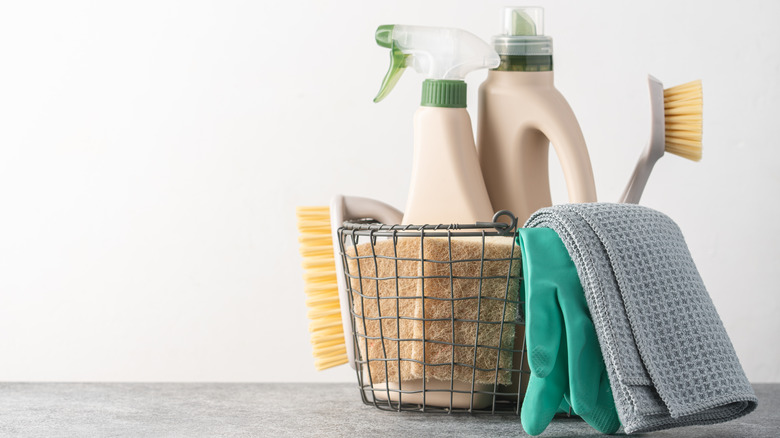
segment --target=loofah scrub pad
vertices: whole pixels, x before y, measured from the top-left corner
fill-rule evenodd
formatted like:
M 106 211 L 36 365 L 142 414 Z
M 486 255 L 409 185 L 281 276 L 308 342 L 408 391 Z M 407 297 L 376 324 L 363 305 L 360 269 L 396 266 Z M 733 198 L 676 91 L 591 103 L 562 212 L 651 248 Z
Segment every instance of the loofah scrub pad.
M 520 280 L 521 261 L 519 248 L 515 247 L 513 237 L 486 237 L 483 244 L 482 237 L 425 238 L 423 249 L 420 238 L 399 237 L 394 244 L 393 239 L 361 244 L 347 249 L 348 269 L 360 358 L 368 361 L 371 383 L 394 382 L 421 379 L 453 380 L 478 384 L 510 384 Z

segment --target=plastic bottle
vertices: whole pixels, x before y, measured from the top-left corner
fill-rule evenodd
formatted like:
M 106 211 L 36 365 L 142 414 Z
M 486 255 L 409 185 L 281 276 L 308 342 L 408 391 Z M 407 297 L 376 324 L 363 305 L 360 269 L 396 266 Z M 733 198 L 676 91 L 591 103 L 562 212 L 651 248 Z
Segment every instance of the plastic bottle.
M 548 166 L 549 143 L 553 144 L 564 173 L 570 202 L 596 202 L 596 193 L 592 169 L 586 145 L 578 123 L 568 103 L 553 85 L 552 38 L 543 34 L 543 9 L 538 7 L 526 8 L 506 7 L 503 16 L 503 33 L 492 39 L 493 45 L 501 59 L 500 65 L 489 72 L 479 91 L 479 113 L 477 146 L 482 170 L 492 205 L 495 210 L 510 210 L 522 225 L 535 210 L 552 204 L 549 185 Z
M 403 220 L 404 224 L 433 224 L 472 223 L 491 220 L 493 213 L 477 155 L 470 117 L 466 109 L 466 90 L 465 75 L 474 70 L 499 66 L 499 56 L 489 45 L 471 33 L 459 29 L 397 25 L 384 25 L 377 29 L 376 40 L 379 45 L 391 49 L 391 64 L 375 102 L 382 100 L 392 89 L 407 66 L 426 76 L 423 83 L 421 106 L 414 115 L 414 156 L 411 182 Z
M 570 202 L 596 202 L 596 193 L 591 164 L 583 135 L 572 110 L 553 82 L 552 38 L 543 33 L 543 9 L 538 7 L 506 7 L 503 11 L 503 33 L 492 38 L 493 46 L 501 58 L 500 66 L 489 71 L 479 90 L 479 112 L 477 146 L 481 166 L 492 206 L 497 210 L 510 210 L 518 219 L 518 224 L 522 224 L 539 208 L 552 205 L 549 182 L 548 166 L 549 144 L 552 143 L 562 167 Z M 517 385 L 527 386 L 528 374 L 522 373 L 522 382 L 514 376 L 510 392 L 518 393 Z M 515 338 L 515 350 L 519 351 L 523 349 L 524 331 L 518 327 Z M 516 353 L 513 358 L 514 366 L 529 370 L 522 353 Z
M 470 117 L 466 109 L 466 90 L 465 75 L 474 70 L 499 66 L 499 56 L 487 43 L 470 33 L 459 29 L 398 25 L 383 25 L 376 30 L 376 41 L 381 46 L 391 49 L 391 66 L 374 101 L 379 102 L 389 94 L 407 66 L 426 76 L 423 83 L 421 105 L 414 115 L 414 156 L 410 188 L 402 224 L 433 224 L 472 223 L 492 220 L 493 213 L 477 155 Z M 459 381 L 429 379 L 404 380 L 401 387 L 395 382 L 373 384 L 374 395 L 380 399 L 387 395 L 392 401 L 399 401 L 399 391 L 403 391 L 403 402 L 447 407 L 480 409 L 489 405 L 493 399 L 488 393 L 493 386 Z

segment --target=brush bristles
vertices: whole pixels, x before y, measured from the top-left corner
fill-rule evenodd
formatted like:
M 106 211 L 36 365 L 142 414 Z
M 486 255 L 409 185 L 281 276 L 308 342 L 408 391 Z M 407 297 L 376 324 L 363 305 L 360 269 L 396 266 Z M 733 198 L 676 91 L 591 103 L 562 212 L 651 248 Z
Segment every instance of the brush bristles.
M 702 156 L 702 109 L 703 105 L 702 92 L 702 85 L 700 79 L 688 83 L 669 88 L 664 90 L 665 128 L 665 151 L 675 154 L 694 161 L 699 161 Z
M 304 291 L 306 295 L 307 316 L 310 321 L 309 328 L 315 361 L 315 367 L 318 371 L 344 364 L 348 361 L 344 338 L 340 307 L 330 222 L 330 211 L 328 207 L 297 207 L 296 212 L 298 223 L 300 252 L 303 257 L 304 279 Z

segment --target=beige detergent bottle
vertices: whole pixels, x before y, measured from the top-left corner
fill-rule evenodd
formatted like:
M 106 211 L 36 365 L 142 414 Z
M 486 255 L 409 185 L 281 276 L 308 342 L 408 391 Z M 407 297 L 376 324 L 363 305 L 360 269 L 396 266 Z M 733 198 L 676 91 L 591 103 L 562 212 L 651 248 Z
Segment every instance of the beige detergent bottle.
M 501 60 L 500 65 L 489 72 L 479 91 L 479 113 L 477 145 L 482 170 L 492 205 L 495 210 L 510 210 L 522 225 L 537 209 L 552 205 L 548 175 L 548 147 L 552 143 L 562 167 L 570 202 L 596 202 L 596 193 L 592 169 L 586 145 L 578 123 L 568 103 L 553 85 L 552 38 L 543 34 L 543 9 L 538 7 L 519 8 L 509 6 L 503 10 L 503 33 L 493 38 L 493 45 Z
M 503 10 L 503 32 L 491 41 L 501 60 L 500 65 L 489 72 L 479 91 L 479 113 L 477 145 L 482 170 L 492 206 L 497 210 L 510 210 L 518 219 L 518 224 L 523 224 L 537 209 L 552 205 L 548 171 L 549 144 L 552 143 L 562 167 L 570 202 L 593 202 L 597 200 L 592 168 L 583 135 L 572 110 L 565 99 L 553 85 L 552 38 L 543 34 L 543 9 L 538 7 L 519 8 L 509 6 Z M 515 351 L 513 361 L 516 367 L 523 366 L 522 382 L 513 377 L 512 393 L 518 393 L 518 385 L 525 389 L 529 375 L 526 357 L 520 352 L 524 345 L 524 330 L 517 330 L 515 338 Z
M 470 33 L 459 29 L 398 25 L 384 25 L 377 28 L 376 39 L 378 45 L 391 49 L 391 66 L 374 101 L 378 102 L 389 94 L 407 66 L 426 76 L 423 83 L 421 105 L 414 115 L 414 146 L 411 184 L 402 223 L 419 225 L 434 224 L 471 224 L 491 221 L 494 213 L 484 182 L 476 149 L 470 116 L 466 109 L 466 84 L 463 79 L 469 72 L 483 68 L 492 68 L 499 65 L 499 57 L 487 43 Z M 455 408 L 483 408 L 491 402 L 492 385 L 427 378 L 373 384 L 375 397 L 398 401 L 403 391 L 403 402 Z

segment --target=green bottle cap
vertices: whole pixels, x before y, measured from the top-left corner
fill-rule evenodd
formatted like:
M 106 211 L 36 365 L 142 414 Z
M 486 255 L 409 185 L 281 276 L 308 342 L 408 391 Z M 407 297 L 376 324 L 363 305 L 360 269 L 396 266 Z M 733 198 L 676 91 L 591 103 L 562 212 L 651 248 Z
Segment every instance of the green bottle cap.
M 422 93 L 421 106 L 452 108 L 465 108 L 467 99 L 467 86 L 465 82 L 460 80 L 427 79 L 423 82 Z
M 544 35 L 543 23 L 544 13 L 542 7 L 505 7 L 504 11 L 502 33 L 493 37 L 492 41 L 495 49 L 501 58 L 501 64 L 494 70 L 501 71 L 553 71 L 552 54 L 552 38 Z

